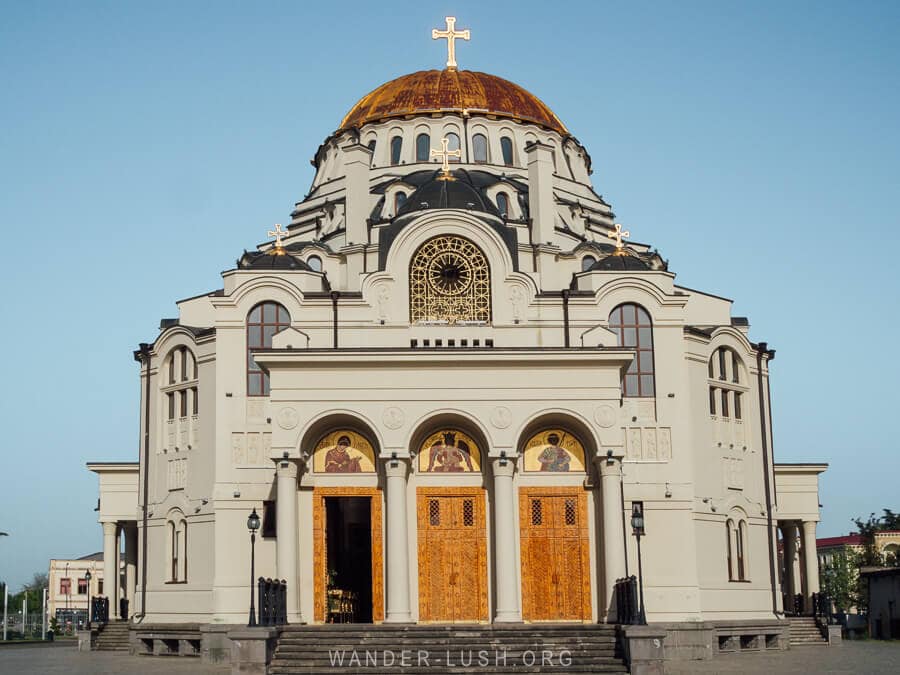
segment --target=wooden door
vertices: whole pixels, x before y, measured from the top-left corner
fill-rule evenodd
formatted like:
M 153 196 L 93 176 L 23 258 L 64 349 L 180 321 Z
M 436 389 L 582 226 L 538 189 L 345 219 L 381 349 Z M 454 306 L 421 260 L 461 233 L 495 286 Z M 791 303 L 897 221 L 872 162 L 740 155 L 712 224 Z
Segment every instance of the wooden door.
M 484 492 L 479 488 L 418 488 L 417 493 L 419 579 L 419 621 L 424 622 L 478 622 L 487 620 L 486 518 Z
M 523 607 L 523 619 L 535 621 L 591 621 L 591 610 L 588 525 L 586 495 L 581 487 L 567 488 L 521 488 L 520 493 L 520 525 Z
M 367 497 L 371 498 L 370 509 L 372 576 L 372 612 L 373 622 L 380 623 L 384 618 L 384 562 L 382 528 L 382 493 L 378 488 L 356 487 L 316 487 L 313 491 L 313 561 L 314 621 L 323 623 L 326 618 L 327 543 L 326 510 L 325 498 L 330 497 Z

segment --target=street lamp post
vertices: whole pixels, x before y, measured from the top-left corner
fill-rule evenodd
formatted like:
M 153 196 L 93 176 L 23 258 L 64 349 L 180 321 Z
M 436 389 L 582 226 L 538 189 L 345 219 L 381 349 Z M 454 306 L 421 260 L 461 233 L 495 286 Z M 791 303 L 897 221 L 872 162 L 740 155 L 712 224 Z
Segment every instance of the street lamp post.
M 251 536 L 251 563 L 250 586 L 250 605 L 248 626 L 253 627 L 257 625 L 256 617 L 254 589 L 255 569 L 255 544 L 256 532 L 260 526 L 260 519 L 254 507 L 247 521 L 247 526 Z
M 645 527 L 642 502 L 634 502 L 633 507 L 631 522 L 633 533 L 636 539 L 637 549 L 639 585 L 639 601 L 638 624 L 643 625 L 647 624 L 645 612 L 643 586 L 642 562 L 640 541 L 645 532 Z
M 92 576 L 89 568 L 85 574 L 85 578 L 87 585 L 88 602 L 87 615 L 87 624 L 86 626 L 87 630 L 91 630 L 92 599 L 91 590 L 91 580 Z

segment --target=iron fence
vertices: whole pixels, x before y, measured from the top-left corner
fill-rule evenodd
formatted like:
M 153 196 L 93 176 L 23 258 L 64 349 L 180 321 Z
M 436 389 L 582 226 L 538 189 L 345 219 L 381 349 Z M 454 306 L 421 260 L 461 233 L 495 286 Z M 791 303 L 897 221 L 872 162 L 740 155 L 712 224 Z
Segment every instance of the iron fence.
M 637 588 L 637 580 L 636 576 L 632 575 L 631 576 L 622 578 L 616 580 L 614 589 L 616 601 L 617 622 L 621 624 L 637 624 L 639 620 L 638 615 Z
M 286 616 L 286 580 L 270 579 L 260 577 L 258 581 L 258 613 L 259 617 L 258 624 L 264 626 L 283 625 L 287 623 Z

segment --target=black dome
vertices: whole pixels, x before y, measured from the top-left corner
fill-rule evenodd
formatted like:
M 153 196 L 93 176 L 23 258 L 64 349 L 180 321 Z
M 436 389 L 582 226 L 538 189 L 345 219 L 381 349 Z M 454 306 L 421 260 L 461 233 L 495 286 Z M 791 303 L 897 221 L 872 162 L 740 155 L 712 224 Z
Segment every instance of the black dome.
M 475 184 L 468 171 L 458 169 L 445 176 L 441 170 L 433 172 L 431 178 L 425 182 L 412 193 L 398 210 L 397 216 L 429 209 L 455 209 L 485 212 L 500 218 L 501 215 L 496 207 L 486 196 L 481 188 Z
M 615 253 L 597 261 L 591 266 L 589 271 L 646 271 L 651 268 L 642 260 L 630 254 L 615 254 Z
M 286 252 L 284 248 L 280 248 L 280 252 L 276 253 L 274 248 L 264 252 L 246 252 L 238 262 L 238 267 L 244 269 L 314 271 L 303 261 L 298 259 Z

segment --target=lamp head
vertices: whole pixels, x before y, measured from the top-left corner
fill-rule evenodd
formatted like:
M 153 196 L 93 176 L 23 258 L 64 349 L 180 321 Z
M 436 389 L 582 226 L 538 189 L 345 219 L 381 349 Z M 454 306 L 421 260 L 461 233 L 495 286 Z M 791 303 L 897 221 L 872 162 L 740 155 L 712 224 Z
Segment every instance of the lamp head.
M 634 533 L 642 535 L 644 534 L 644 522 L 643 505 L 640 503 L 634 503 L 632 512 L 631 523 Z
M 260 525 L 260 519 L 254 506 L 251 514 L 248 518 L 247 525 L 251 533 L 255 533 L 259 529 Z

